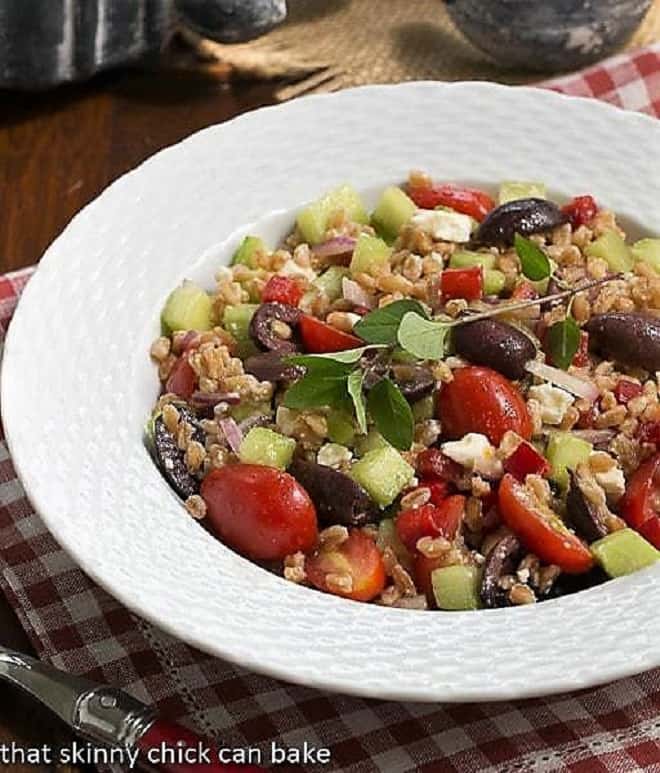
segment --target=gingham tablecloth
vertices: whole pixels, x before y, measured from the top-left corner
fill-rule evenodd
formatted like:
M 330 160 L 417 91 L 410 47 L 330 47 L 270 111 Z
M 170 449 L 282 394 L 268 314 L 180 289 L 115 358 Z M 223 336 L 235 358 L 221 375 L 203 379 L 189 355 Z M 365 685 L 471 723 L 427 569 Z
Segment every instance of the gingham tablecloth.
M 502 773 L 566 770 L 577 772 L 660 770 L 660 670 L 581 693 L 517 702 L 462 705 L 401 704 L 334 695 L 275 681 L 205 655 L 169 637 L 125 609 L 85 576 L 55 542 L 31 507 L 13 469 L 5 443 L 0 444 L 0 584 L 42 658 L 61 668 L 123 687 L 142 700 L 156 705 L 165 716 L 182 720 L 228 747 L 258 746 L 268 750 L 271 740 L 295 748 L 304 744 L 331 748 L 332 761 L 324 771 L 403 773 L 407 771 L 484 771 Z M 642 51 L 618 57 L 582 73 L 544 84 L 568 93 L 601 98 L 625 108 L 660 115 L 660 44 Z M 19 296 L 33 269 L 28 269 L 0 278 L 0 338 L 4 334 Z

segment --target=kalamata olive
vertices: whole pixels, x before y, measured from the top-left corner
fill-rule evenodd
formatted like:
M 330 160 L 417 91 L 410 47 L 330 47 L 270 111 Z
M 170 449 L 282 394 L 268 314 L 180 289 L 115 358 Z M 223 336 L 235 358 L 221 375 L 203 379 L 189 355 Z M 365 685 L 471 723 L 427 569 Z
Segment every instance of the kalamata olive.
M 376 520 L 378 515 L 377 507 L 365 491 L 353 480 L 342 472 L 323 465 L 298 459 L 292 463 L 288 470 L 305 489 L 314 503 L 320 524 L 327 526 L 335 524 L 359 527 Z
M 157 463 L 163 475 L 172 488 L 184 499 L 199 492 L 199 481 L 189 472 L 184 460 L 184 451 L 179 449 L 176 438 L 167 430 L 161 415 L 154 421 L 154 448 Z M 192 440 L 204 443 L 204 434 L 194 413 L 185 406 L 177 406 L 181 418 L 193 427 Z
M 474 364 L 486 366 L 498 371 L 509 379 L 518 380 L 525 376 L 524 364 L 536 356 L 536 347 L 530 338 L 514 326 L 489 318 L 456 326 L 453 332 L 454 345 L 457 353 Z
M 652 372 L 660 369 L 660 319 L 637 313 L 624 313 L 614 312 L 593 316 L 585 326 L 588 333 L 590 346 L 602 355 L 619 363 L 633 367 L 640 367 Z
M 299 322 L 301 314 L 300 310 L 293 306 L 277 302 L 268 302 L 260 305 L 251 320 L 249 327 L 249 334 L 260 349 L 287 353 L 298 351 L 299 347 L 295 337 L 295 329 Z M 278 334 L 278 325 L 282 325 L 284 329 L 288 328 L 291 332 L 288 338 Z
M 582 477 L 573 471 L 569 469 L 570 483 L 566 501 L 566 515 L 571 527 L 575 530 L 577 534 L 590 543 L 608 535 L 608 530 L 603 520 L 607 510 L 604 493 L 595 483 L 590 485 L 590 481 Z
M 304 367 L 286 362 L 284 361 L 281 353 L 277 351 L 270 351 L 248 357 L 244 362 L 244 368 L 245 372 L 255 376 L 260 381 L 265 381 L 277 383 L 283 381 L 292 381 L 303 376 L 305 371 Z
M 480 594 L 483 605 L 487 608 L 503 607 L 509 605 L 506 591 L 500 587 L 499 582 L 504 575 L 513 573 L 518 562 L 522 557 L 523 552 L 521 544 L 514 535 L 510 534 L 502 537 L 489 552 L 484 563 Z
M 528 198 L 508 202 L 491 211 L 479 226 L 474 239 L 476 243 L 483 245 L 512 245 L 516 233 L 526 236 L 537 233 L 548 231 L 567 222 L 568 218 L 555 203 L 539 198 Z
M 432 373 L 425 367 L 402 364 L 392 366 L 391 371 L 395 382 L 406 399 L 410 402 L 415 402 L 429 394 L 433 391 L 435 384 L 435 380 Z

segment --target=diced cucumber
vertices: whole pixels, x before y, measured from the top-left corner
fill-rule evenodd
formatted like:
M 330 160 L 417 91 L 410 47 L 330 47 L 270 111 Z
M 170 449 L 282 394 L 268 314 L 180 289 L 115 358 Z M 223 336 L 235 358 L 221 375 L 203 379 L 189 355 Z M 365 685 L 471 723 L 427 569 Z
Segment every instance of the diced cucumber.
M 296 444 L 295 440 L 263 427 L 255 427 L 244 437 L 239 450 L 239 458 L 242 463 L 276 467 L 283 470 L 287 468 L 292 459 Z
M 551 433 L 547 448 L 546 456 L 551 466 L 551 477 L 563 490 L 568 487 L 569 479 L 568 470 L 575 470 L 579 464 L 586 461 L 593 450 L 592 444 L 567 432 L 558 432 Z
M 480 608 L 480 588 L 481 578 L 479 569 L 474 566 L 457 565 L 435 569 L 431 574 L 433 593 L 439 609 L 455 611 L 466 610 L 474 610 Z
M 502 291 L 506 283 L 506 277 L 504 273 L 496 269 L 485 269 L 483 273 L 483 289 L 485 295 L 499 295 Z
M 167 299 L 161 315 L 161 322 L 165 333 L 169 333 L 179 330 L 193 330 L 204 331 L 213 328 L 212 315 L 212 299 L 201 287 L 186 279 L 180 286 L 174 289 Z
M 408 222 L 417 209 L 415 203 L 399 187 L 391 186 L 384 190 L 372 215 L 371 220 L 375 228 L 389 240 L 396 238 L 402 226 Z
M 362 234 L 358 239 L 354 250 L 350 266 L 350 271 L 352 275 L 360 273 L 370 273 L 372 269 L 378 266 L 386 265 L 389 261 L 392 251 L 391 247 L 384 241 L 380 238 Z
M 266 250 L 264 243 L 259 237 L 251 236 L 246 236 L 232 257 L 231 265 L 241 264 L 252 268 L 256 268 L 255 255 L 257 251 L 265 252 Z
M 626 528 L 609 534 L 591 545 L 591 552 L 596 560 L 610 577 L 615 578 L 633 573 L 654 563 L 660 558 L 660 552 L 637 532 L 628 528 Z
M 352 466 L 351 475 L 369 494 L 382 507 L 389 505 L 414 476 L 414 470 L 393 447 L 388 446 L 370 451 L 361 459 Z
M 271 416 L 272 412 L 271 403 L 268 401 L 259 402 L 243 401 L 235 405 L 229 406 L 229 414 L 235 421 L 239 422 L 252 416 L 263 415 Z
M 249 335 L 249 328 L 250 322 L 258 306 L 257 304 L 239 304 L 225 307 L 223 319 L 223 326 L 237 340 L 237 352 L 240 357 L 246 357 L 257 352 L 257 348 Z
M 449 263 L 449 268 L 468 268 L 476 266 L 481 266 L 485 269 L 494 269 L 496 264 L 496 256 L 491 253 L 484 253 L 465 250 L 461 250 L 451 255 Z
M 335 213 L 341 210 L 345 211 L 349 221 L 360 223 L 368 223 L 368 215 L 359 195 L 351 186 L 345 185 L 334 190 L 309 205 L 298 214 L 297 224 L 303 238 L 310 244 L 317 244 L 322 242 L 326 233 L 329 219 Z
M 544 183 L 527 181 L 506 181 L 501 184 L 498 199 L 500 205 L 516 200 L 530 198 L 541 198 L 545 199 L 547 195 L 546 187 Z
M 382 552 L 386 547 L 390 547 L 399 561 L 405 566 L 410 566 L 412 562 L 412 558 L 409 552 L 405 546 L 401 541 L 397 532 L 394 518 L 384 518 L 378 525 L 378 534 L 376 538 L 376 544 Z
M 610 269 L 615 272 L 628 272 L 632 270 L 633 264 L 633 260 L 630 249 L 618 232 L 610 230 L 605 232 L 593 242 L 588 245 L 585 249 L 585 254 L 590 257 L 595 257 L 600 258 L 606 261 Z
M 389 443 L 385 439 L 373 426 L 368 432 L 366 436 L 360 436 L 355 439 L 355 451 L 357 455 L 361 457 L 376 449 L 389 447 Z
M 435 415 L 435 407 L 433 395 L 428 395 L 413 403 L 412 408 L 414 420 L 418 422 L 426 420 L 433 419 Z
M 323 292 L 331 303 L 342 296 L 342 281 L 344 277 L 348 276 L 350 272 L 347 268 L 339 266 L 331 266 L 312 283 Z
M 355 437 L 355 426 L 351 416 L 345 412 L 340 410 L 331 410 L 327 417 L 328 436 L 331 441 L 338 444 L 349 446 L 353 444 Z
M 631 248 L 632 257 L 635 261 L 639 260 L 652 266 L 655 271 L 660 273 L 660 238 L 648 238 L 637 241 Z

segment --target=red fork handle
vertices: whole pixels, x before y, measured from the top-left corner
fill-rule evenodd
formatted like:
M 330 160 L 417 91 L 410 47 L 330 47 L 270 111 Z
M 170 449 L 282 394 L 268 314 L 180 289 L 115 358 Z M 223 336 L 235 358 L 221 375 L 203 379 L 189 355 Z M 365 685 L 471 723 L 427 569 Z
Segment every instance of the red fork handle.
M 139 765 L 145 769 L 162 773 L 263 773 L 266 768 L 220 761 L 217 748 L 201 737 L 178 724 L 157 719 L 136 743 L 136 747 L 140 752 Z M 187 752 L 190 763 L 185 760 Z M 172 759 L 173 753 L 178 759 Z

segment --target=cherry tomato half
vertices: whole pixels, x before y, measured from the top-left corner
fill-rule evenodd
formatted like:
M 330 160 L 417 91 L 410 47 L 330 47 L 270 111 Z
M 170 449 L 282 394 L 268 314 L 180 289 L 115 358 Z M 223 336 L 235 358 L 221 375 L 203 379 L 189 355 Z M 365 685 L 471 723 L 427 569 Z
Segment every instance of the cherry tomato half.
M 432 209 L 439 206 L 446 206 L 460 213 L 468 215 L 481 222 L 495 206 L 493 199 L 485 192 L 475 189 L 461 187 L 449 184 L 442 185 L 420 186 L 408 186 L 408 194 L 419 208 Z
M 209 523 L 222 541 L 239 552 L 255 560 L 277 560 L 297 551 L 308 552 L 315 546 L 318 536 L 316 512 L 313 503 L 304 488 L 290 475 L 272 467 L 244 464 L 235 464 L 212 470 L 203 480 L 200 493 L 206 504 Z
M 516 386 L 499 373 L 489 368 L 478 366 L 469 366 L 455 370 L 453 380 L 442 387 L 437 397 L 437 412 L 442 424 L 443 432 L 447 437 L 459 439 L 469 432 L 485 434 L 494 445 L 499 445 L 504 434 L 511 429 L 524 439 L 531 439 L 532 423 L 524 399 Z
M 345 541 L 338 545 L 328 548 L 322 547 L 306 560 L 305 567 L 307 578 L 318 589 L 340 596 L 358 601 L 370 601 L 383 591 L 386 581 L 386 574 L 382 556 L 373 539 L 359 530 L 352 530 Z M 350 587 L 345 588 L 336 580 L 340 578 L 350 578 Z
M 465 497 L 458 495 L 447 497 L 439 506 L 430 503 L 400 512 L 395 521 L 395 525 L 400 541 L 412 552 L 416 551 L 417 541 L 424 537 L 437 537 L 441 536 L 449 540 L 454 538 L 459 527 L 464 513 L 465 503 Z
M 558 565 L 565 573 L 576 574 L 584 573 L 593 567 L 593 559 L 587 545 L 566 527 L 559 517 L 550 510 L 542 509 L 534 499 L 529 491 L 510 474 L 506 474 L 500 483 L 498 495 L 499 510 L 503 522 L 516 534 L 527 549 L 535 554 L 545 563 Z
M 297 306 L 303 294 L 303 290 L 300 284 L 294 279 L 290 277 L 274 275 L 267 282 L 263 290 L 261 299 L 263 303 L 270 302 L 279 302 L 293 306 Z
M 568 216 L 571 223 L 574 228 L 587 224 L 593 219 L 598 212 L 598 206 L 594 198 L 590 195 L 576 196 L 574 199 L 562 208 L 562 212 Z
M 347 350 L 363 346 L 363 341 L 357 337 L 339 330 L 311 316 L 303 315 L 300 320 L 299 327 L 305 352 L 316 353 L 326 353 Z
M 414 567 L 414 577 L 416 585 L 420 592 L 424 593 L 427 599 L 429 606 L 433 608 L 437 606 L 433 592 L 432 579 L 432 572 L 436 569 L 443 567 L 446 561 L 446 557 L 442 556 L 431 558 L 425 556 L 421 554 L 417 554 L 415 558 Z
M 660 547 L 660 530 L 658 526 L 660 522 L 660 452 L 646 461 L 637 469 L 628 482 L 624 495 L 620 503 L 620 515 L 631 527 L 643 533 L 656 547 Z
M 178 358 L 174 365 L 166 382 L 165 390 L 169 393 L 173 393 L 185 399 L 189 399 L 192 395 L 196 388 L 197 380 L 197 375 L 188 360 L 188 356 L 184 354 Z

